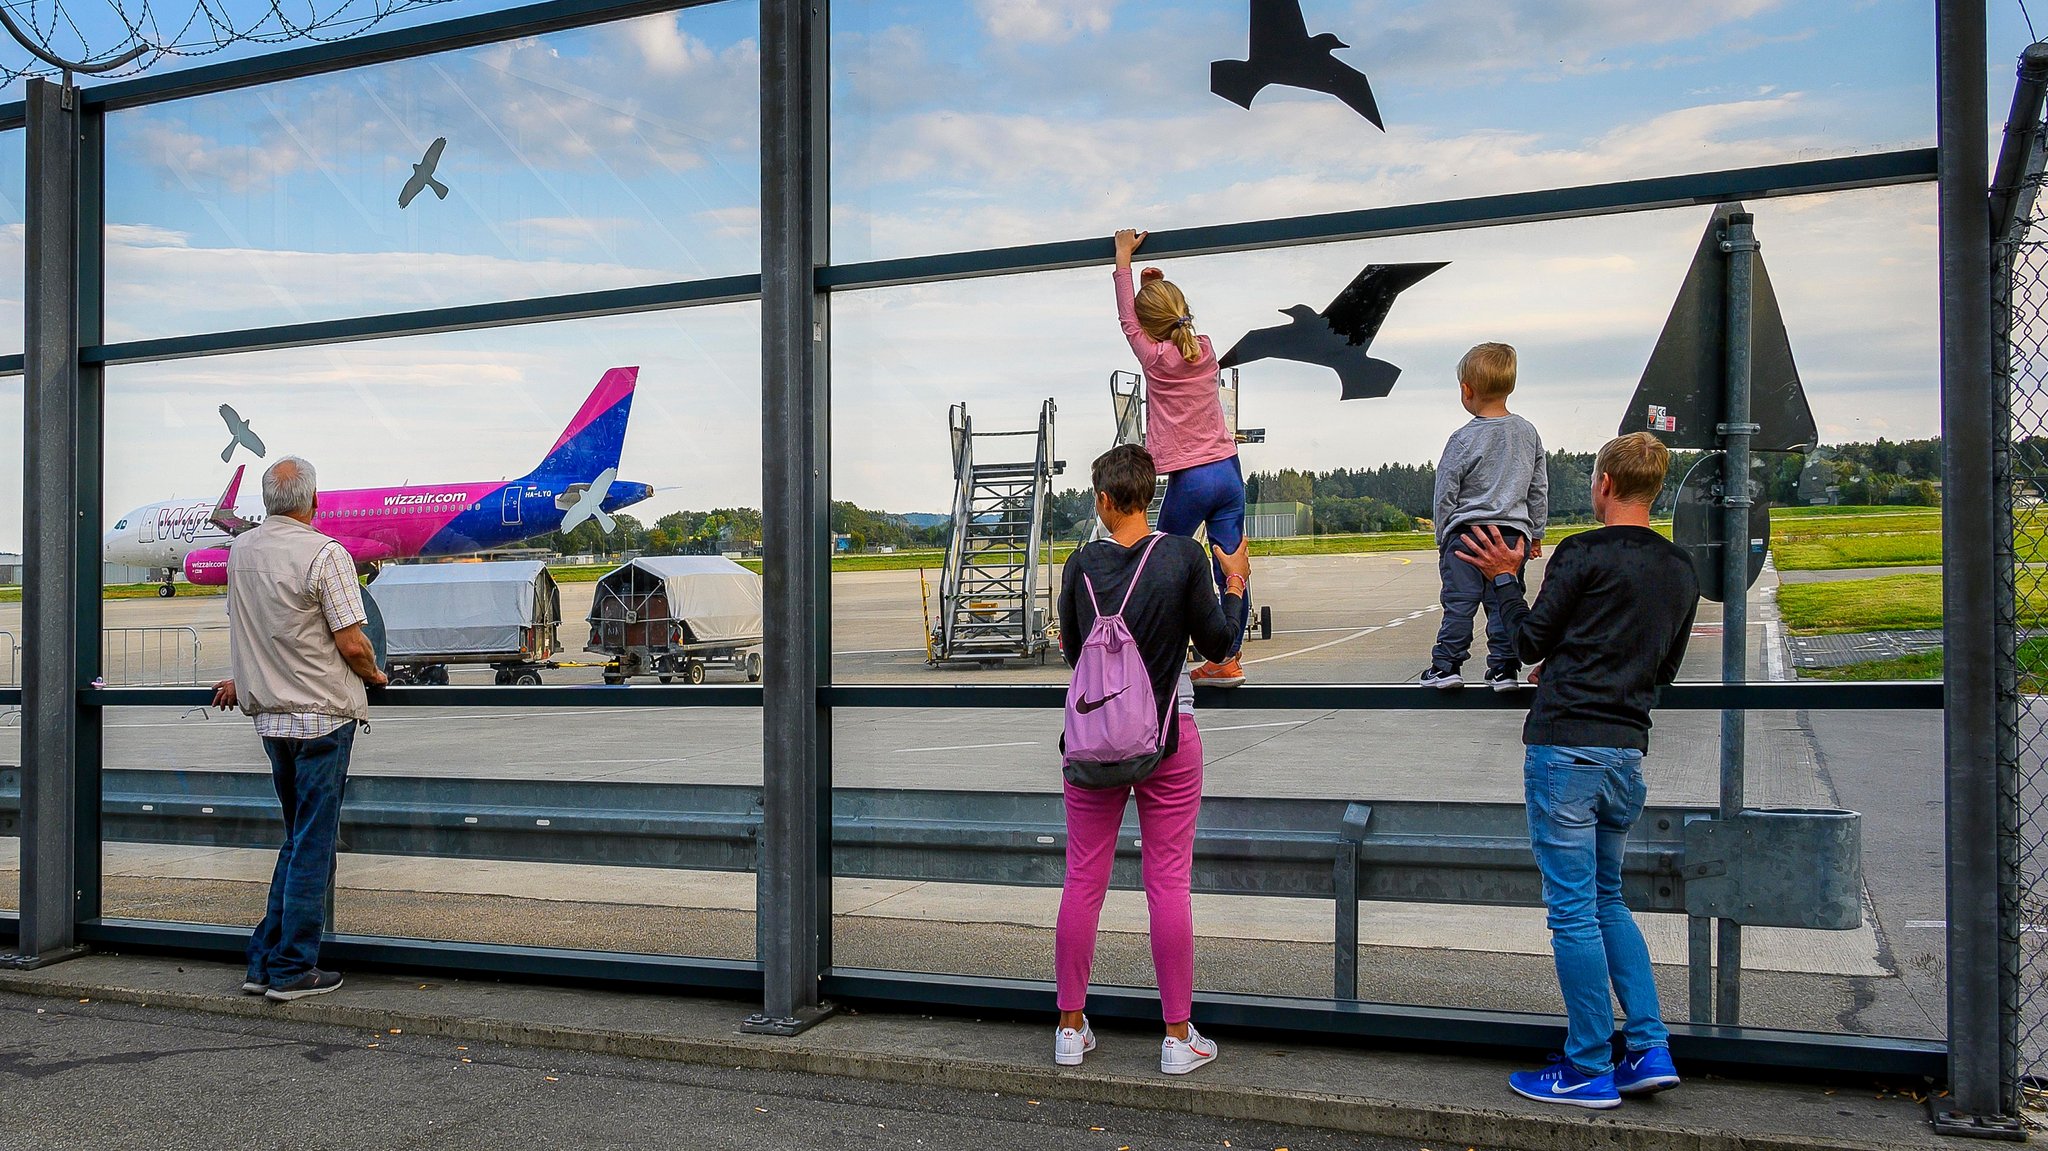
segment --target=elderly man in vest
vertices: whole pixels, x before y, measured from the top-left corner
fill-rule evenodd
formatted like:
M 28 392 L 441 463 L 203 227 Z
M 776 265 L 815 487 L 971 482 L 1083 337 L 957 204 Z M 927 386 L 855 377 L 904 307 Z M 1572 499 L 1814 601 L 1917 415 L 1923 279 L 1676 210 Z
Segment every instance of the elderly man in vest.
M 353 739 L 368 710 L 365 686 L 386 683 L 363 627 L 366 615 L 352 559 L 342 545 L 310 526 L 316 506 L 316 474 L 309 462 L 290 456 L 271 465 L 262 478 L 265 520 L 233 541 L 228 560 L 231 678 L 216 684 L 215 705 L 251 714 L 271 765 L 286 830 L 272 880 L 266 914 L 251 938 L 244 992 L 283 1002 L 331 991 L 342 984 L 341 976 L 317 968 L 329 884 L 333 873 L 340 808 Z

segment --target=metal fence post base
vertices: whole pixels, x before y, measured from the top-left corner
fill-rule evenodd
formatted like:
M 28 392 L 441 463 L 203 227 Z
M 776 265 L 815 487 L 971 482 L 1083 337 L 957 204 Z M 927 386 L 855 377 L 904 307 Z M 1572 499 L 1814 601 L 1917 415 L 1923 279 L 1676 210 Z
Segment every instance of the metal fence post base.
M 2028 1141 L 2025 1124 L 2019 1118 L 2009 1115 L 1984 1116 L 1939 1109 L 1935 1104 L 1947 1101 L 1930 1099 L 1928 1104 L 1933 1128 L 1937 1134 L 1953 1137 L 2022 1142 Z
M 0 970 L 17 971 L 33 971 L 93 953 L 89 945 L 76 945 L 35 954 L 7 951 L 0 951 Z
M 739 1029 L 744 1034 L 783 1036 L 795 1036 L 838 1013 L 837 1005 L 829 1001 L 820 1001 L 817 1005 L 799 1008 L 792 1015 L 774 1017 L 764 1013 L 749 1014 Z

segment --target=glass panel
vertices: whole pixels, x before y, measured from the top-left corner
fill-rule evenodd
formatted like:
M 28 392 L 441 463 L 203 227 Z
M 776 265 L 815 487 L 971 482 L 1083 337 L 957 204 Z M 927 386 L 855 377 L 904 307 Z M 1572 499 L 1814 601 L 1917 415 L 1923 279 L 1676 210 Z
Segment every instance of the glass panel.
M 21 566 L 24 553 L 22 517 L 22 469 L 25 408 L 22 377 L 17 374 L 0 377 L 0 459 L 17 461 L 16 466 L 0 470 L 0 688 L 18 687 L 21 680 Z M 0 132 L 0 354 L 18 353 L 23 347 L 22 309 L 24 274 L 23 231 L 25 186 L 24 132 Z M 0 912 L 14 913 L 19 907 L 19 839 L 13 835 L 0 835 Z M 20 768 L 20 712 L 14 704 L 0 704 L 0 772 Z
M 230 672 L 230 625 L 220 587 L 218 526 L 207 522 L 234 472 L 246 466 L 235 507 L 243 519 L 261 518 L 260 469 L 290 453 L 318 467 L 321 495 L 314 522 L 376 576 L 365 591 L 386 618 L 396 672 L 416 682 L 595 684 L 617 677 L 739 684 L 758 674 L 758 625 L 746 605 L 759 583 L 747 566 L 708 554 L 693 561 L 720 571 L 604 578 L 639 554 L 722 550 L 746 560 L 759 538 L 717 527 L 747 521 L 759 503 L 758 308 L 744 305 L 115 368 L 108 370 L 108 556 L 134 567 L 108 575 L 104 670 L 109 683 L 208 685 Z M 755 709 L 404 708 L 372 706 L 372 723 L 354 740 L 336 930 L 503 943 L 751 957 L 753 826 L 761 777 L 761 719 Z M 246 925 L 256 921 L 276 841 L 264 748 L 245 717 L 175 709 L 125 709 L 107 722 L 106 914 Z M 263 443 L 262 460 L 215 415 L 224 401 Z M 210 816 L 240 807 L 251 817 L 231 826 Z M 556 530 L 581 508 L 589 515 L 567 535 Z
M 1501 338 L 1518 346 L 1520 382 L 1509 402 L 1551 449 L 1551 543 L 1590 525 L 1590 455 L 1619 427 L 1710 214 L 1696 209 L 1172 262 L 1165 271 L 1185 290 L 1198 327 L 1223 351 L 1297 301 L 1320 309 L 1368 263 L 1449 262 L 1398 296 L 1369 353 L 1402 369 L 1385 398 L 1344 401 L 1330 368 L 1271 357 L 1236 368 L 1239 427 L 1265 433 L 1238 450 L 1255 516 L 1253 604 L 1274 634 L 1257 629 L 1241 655 L 1252 682 L 1405 682 L 1427 665 L 1441 610 L 1436 538 L 1418 526 L 1431 516 L 1435 464 L 1448 436 L 1464 422 L 1453 367 L 1475 341 Z M 1036 454 L 1034 432 L 1043 400 L 1057 405 L 1054 457 L 1065 462 L 1046 530 L 1065 546 L 1094 528 L 1089 465 L 1118 435 L 1110 376 L 1137 367 L 1115 324 L 1110 276 L 1096 269 L 848 293 L 834 300 L 834 496 L 865 512 L 868 551 L 885 539 L 897 552 L 845 558 L 834 595 L 834 676 L 839 682 L 1063 682 L 1058 660 L 1014 659 L 985 670 L 972 657 L 929 668 L 924 636 L 945 626 L 944 547 L 923 543 L 952 516 L 956 490 L 948 405 L 966 404 L 977 464 L 1030 463 Z M 1756 203 L 1757 230 L 1825 452 L 1819 498 L 1880 503 L 1936 499 L 1938 414 L 1933 189 L 1917 187 Z M 1939 564 L 1938 512 L 1897 507 L 1891 521 L 1778 521 L 1779 569 L 1912 565 Z M 1685 675 L 1718 679 L 1718 605 L 1703 604 Z M 1773 460 L 1773 502 L 1799 503 L 1800 456 Z M 1775 612 L 1768 593 L 1784 573 L 1772 570 L 1758 581 L 1755 654 Z M 1671 491 L 1697 457 L 1676 454 Z M 1000 596 L 964 597 L 969 617 Z M 1479 679 L 1484 630 L 1467 673 Z M 979 523 L 999 523 L 985 499 Z
M 1850 9 L 1822 0 L 1665 10 L 1606 5 L 1570 16 L 1511 7 L 1471 8 L 1412 0 L 1369 8 L 1326 0 L 1304 2 L 1305 34 L 1339 37 L 1336 73 L 1364 73 L 1385 132 L 1333 96 L 1275 83 L 1244 109 L 1212 92 L 1212 62 L 1246 58 L 1247 6 L 1230 0 L 1182 0 L 1111 5 L 981 3 L 941 28 L 919 6 L 864 0 L 834 6 L 834 259 L 845 262 L 1106 235 L 1118 226 L 1185 227 L 1749 166 L 1931 144 L 1934 124 L 1931 10 L 1906 4 Z M 2009 66 L 1993 65 L 2000 76 L 1994 108 L 2010 93 Z
M 112 114 L 108 121 L 107 338 L 115 341 L 623 287 L 750 272 L 758 263 L 757 6 L 737 1 Z

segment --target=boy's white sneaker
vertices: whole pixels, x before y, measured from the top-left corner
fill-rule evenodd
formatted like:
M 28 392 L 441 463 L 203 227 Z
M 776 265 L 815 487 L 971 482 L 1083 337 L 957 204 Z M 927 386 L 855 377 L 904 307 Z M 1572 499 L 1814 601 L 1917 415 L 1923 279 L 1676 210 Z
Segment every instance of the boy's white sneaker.
M 1082 1064 L 1085 1055 L 1095 1050 L 1097 1045 L 1095 1035 L 1084 1017 L 1082 1027 L 1078 1030 L 1071 1028 L 1057 1028 L 1055 1040 L 1055 1063 L 1062 1066 L 1077 1066 Z
M 1160 1065 L 1162 1073 L 1173 1075 L 1186 1074 L 1214 1060 L 1218 1052 L 1214 1041 L 1203 1036 L 1190 1023 L 1188 1039 L 1181 1040 L 1168 1036 L 1163 1042 Z

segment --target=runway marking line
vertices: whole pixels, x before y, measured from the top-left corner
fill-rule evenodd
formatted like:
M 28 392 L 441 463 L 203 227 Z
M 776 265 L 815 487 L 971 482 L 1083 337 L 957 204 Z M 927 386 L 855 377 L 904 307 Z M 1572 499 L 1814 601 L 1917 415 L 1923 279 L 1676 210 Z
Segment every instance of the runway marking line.
M 972 745 L 962 745 L 900 749 L 895 749 L 887 754 L 901 754 L 925 752 L 939 752 L 965 750 L 978 750 L 1030 746 L 1038 746 L 1041 741 L 1021 741 L 1013 742 Z

